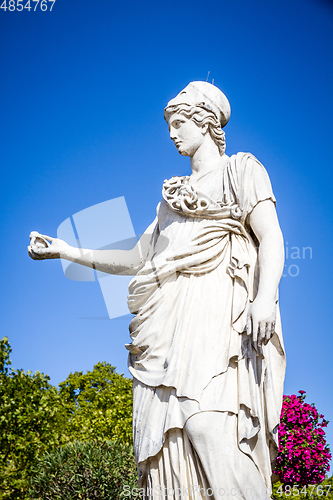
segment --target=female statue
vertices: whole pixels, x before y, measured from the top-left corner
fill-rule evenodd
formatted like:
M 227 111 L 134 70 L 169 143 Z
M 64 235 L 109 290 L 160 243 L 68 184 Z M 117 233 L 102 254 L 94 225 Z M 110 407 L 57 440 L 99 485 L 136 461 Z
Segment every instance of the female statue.
M 266 170 L 251 154 L 241 153 L 228 157 L 225 153 L 224 127 L 230 116 L 229 101 L 218 88 L 206 82 L 192 82 L 166 106 L 164 114 L 170 130 L 170 136 L 181 155 L 191 157 L 191 176 L 170 178 L 164 182 L 161 202 L 157 208 L 157 217 L 133 250 L 83 250 L 70 247 L 63 241 L 33 233 L 29 253 L 33 259 L 64 258 L 109 273 L 134 275 L 129 287 L 128 307 L 135 316 L 130 325 L 132 343 L 126 346 L 129 351 L 129 368 L 134 380 L 133 426 L 135 451 L 141 488 L 146 499 L 215 499 L 229 495 L 237 499 L 265 500 L 270 498 L 272 467 L 277 449 L 277 431 L 281 409 L 285 361 L 278 306 L 277 292 L 284 262 L 283 241 L 275 209 L 275 200 Z

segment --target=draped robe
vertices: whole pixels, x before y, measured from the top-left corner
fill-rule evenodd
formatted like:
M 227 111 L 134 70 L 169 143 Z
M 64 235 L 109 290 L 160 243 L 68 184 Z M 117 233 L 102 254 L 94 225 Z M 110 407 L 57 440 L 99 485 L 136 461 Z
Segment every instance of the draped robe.
M 274 335 L 267 345 L 260 347 L 246 334 L 245 328 L 248 309 L 256 294 L 260 272 L 258 264 L 258 243 L 249 225 L 249 215 L 258 203 L 265 200 L 275 201 L 268 175 L 263 166 L 249 153 L 239 153 L 229 158 L 224 155 L 220 166 L 204 174 L 193 182 L 190 177 L 175 177 L 163 183 L 163 198 L 157 209 L 157 220 L 145 265 L 130 282 L 128 302 L 130 311 L 136 315 L 129 326 L 132 342 L 126 346 L 129 351 L 129 369 L 134 378 L 133 424 L 134 430 L 134 448 L 138 467 L 140 484 L 145 490 L 145 498 L 207 498 L 205 491 L 195 487 L 210 487 L 204 474 L 202 465 L 205 458 L 195 452 L 195 443 L 190 443 L 184 427 L 189 418 L 198 413 L 208 411 L 226 412 L 230 417 L 236 418 L 237 434 L 234 445 L 249 458 L 259 472 L 266 492 L 261 498 L 269 498 L 271 487 L 271 464 L 277 451 L 277 430 L 281 410 L 285 360 L 278 305 L 276 300 L 277 319 Z M 191 486 L 189 493 L 179 493 L 183 487 Z M 243 492 L 239 498 L 247 498 Z M 170 497 L 170 487 L 174 494 Z

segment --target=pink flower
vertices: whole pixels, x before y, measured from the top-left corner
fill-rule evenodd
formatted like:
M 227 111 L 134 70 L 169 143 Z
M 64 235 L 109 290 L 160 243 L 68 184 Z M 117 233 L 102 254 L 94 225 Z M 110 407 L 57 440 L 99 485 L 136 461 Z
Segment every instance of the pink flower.
M 283 397 L 283 402 L 279 430 L 279 452 L 277 457 L 275 473 L 279 474 L 281 481 L 288 484 L 294 484 L 303 485 L 319 483 L 325 478 L 325 474 L 329 471 L 329 461 L 331 457 L 330 451 L 325 439 L 325 434 L 323 428 L 327 426 L 327 422 L 322 414 L 319 415 L 314 405 L 305 404 L 305 391 L 299 391 L 300 396 L 292 395 Z

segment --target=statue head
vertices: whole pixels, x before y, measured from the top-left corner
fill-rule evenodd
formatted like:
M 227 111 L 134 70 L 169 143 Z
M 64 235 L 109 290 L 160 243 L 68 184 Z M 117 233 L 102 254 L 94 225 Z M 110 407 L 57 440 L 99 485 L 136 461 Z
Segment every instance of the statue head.
M 167 105 L 164 111 L 164 117 L 168 123 L 172 114 L 177 113 L 184 115 L 187 119 L 191 119 L 199 127 L 207 126 L 210 135 L 212 139 L 218 147 L 221 155 L 225 153 L 225 135 L 222 129 L 228 122 L 230 115 L 230 105 L 225 95 L 215 86 L 207 82 L 196 81 L 191 83 L 173 99 Z

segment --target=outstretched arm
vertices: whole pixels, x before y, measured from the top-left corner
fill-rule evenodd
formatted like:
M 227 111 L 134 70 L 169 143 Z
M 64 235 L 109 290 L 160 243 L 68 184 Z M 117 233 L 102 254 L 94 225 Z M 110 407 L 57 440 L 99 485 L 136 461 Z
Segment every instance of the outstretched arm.
M 284 262 L 284 248 L 283 239 L 276 212 L 274 205 L 269 199 L 261 202 L 255 207 L 250 216 L 250 224 L 259 242 L 259 252 L 258 256 L 259 264 L 259 285 L 257 295 L 250 307 L 247 322 L 247 331 L 248 335 L 252 335 L 254 341 L 258 341 L 258 344 L 267 343 L 274 333 L 276 316 L 275 318 L 277 290 L 282 275 Z
M 28 247 L 28 252 L 31 258 L 38 260 L 61 258 L 110 274 L 123 275 L 135 275 L 143 266 L 147 257 L 150 240 L 156 224 L 156 219 L 147 229 L 133 249 L 129 250 L 91 250 L 72 247 L 62 240 L 37 233 L 33 231 L 30 236 L 31 241 Z

